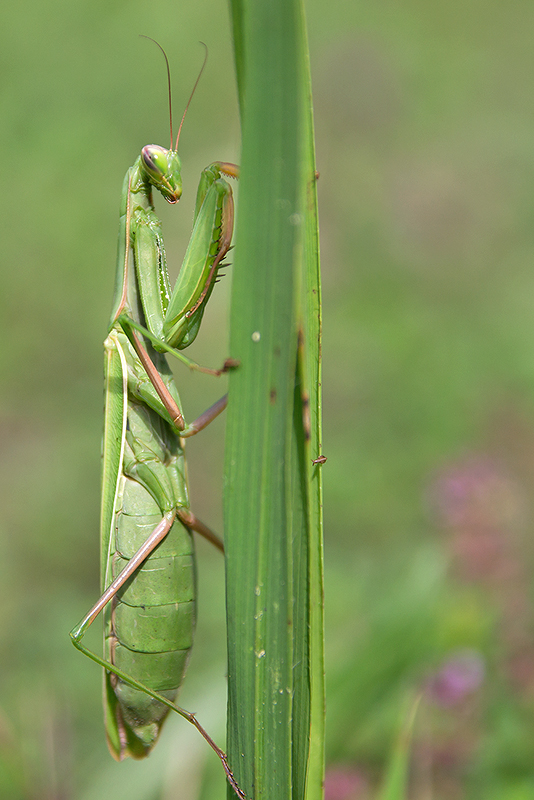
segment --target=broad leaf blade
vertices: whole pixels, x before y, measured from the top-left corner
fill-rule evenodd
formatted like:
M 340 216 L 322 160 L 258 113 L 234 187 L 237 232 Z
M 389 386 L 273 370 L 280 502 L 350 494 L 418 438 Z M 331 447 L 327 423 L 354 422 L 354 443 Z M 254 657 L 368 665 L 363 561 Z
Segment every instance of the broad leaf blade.
M 247 796 L 272 800 L 322 796 L 324 717 L 322 629 L 322 550 L 320 534 L 320 472 L 311 463 L 318 453 L 319 396 L 318 347 L 320 334 L 315 186 L 308 72 L 302 9 L 299 2 L 233 2 L 232 8 L 243 132 L 242 172 L 233 276 L 230 355 L 242 364 L 231 376 L 228 408 L 225 505 L 229 679 L 228 754 L 237 779 Z M 315 288 L 307 289 L 311 276 Z

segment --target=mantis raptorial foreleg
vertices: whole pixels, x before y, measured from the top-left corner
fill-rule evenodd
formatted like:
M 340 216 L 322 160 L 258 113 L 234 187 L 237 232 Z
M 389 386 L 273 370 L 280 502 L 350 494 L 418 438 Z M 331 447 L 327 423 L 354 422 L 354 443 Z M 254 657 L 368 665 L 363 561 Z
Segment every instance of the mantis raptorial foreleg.
M 215 162 L 203 171 L 197 194 L 193 231 L 176 285 L 171 292 L 160 224 L 152 200 L 153 187 L 171 204 L 177 203 L 181 195 L 181 165 L 171 131 L 171 149 L 148 144 L 125 176 L 121 205 L 116 286 L 108 335 L 104 344 L 106 397 L 103 448 L 101 524 L 101 560 L 102 596 L 70 634 L 75 646 L 105 668 L 105 706 L 107 742 L 115 758 L 147 756 L 154 744 L 170 708 L 193 723 L 217 754 L 236 793 L 243 798 L 223 753 L 192 714 L 174 703 L 186 669 L 195 623 L 195 568 L 191 530 L 198 531 L 222 550 L 222 541 L 190 512 L 185 472 L 184 439 L 197 434 L 226 408 L 225 396 L 189 425 L 185 422 L 179 396 L 164 353 L 175 355 L 192 368 L 219 375 L 237 364 L 229 359 L 220 371 L 201 367 L 180 353 L 195 340 L 221 264 L 231 245 L 234 213 L 232 191 L 226 177 L 238 177 L 238 167 L 227 162 Z M 81 642 L 86 631 L 101 610 L 104 614 L 105 650 L 103 658 L 89 651 Z

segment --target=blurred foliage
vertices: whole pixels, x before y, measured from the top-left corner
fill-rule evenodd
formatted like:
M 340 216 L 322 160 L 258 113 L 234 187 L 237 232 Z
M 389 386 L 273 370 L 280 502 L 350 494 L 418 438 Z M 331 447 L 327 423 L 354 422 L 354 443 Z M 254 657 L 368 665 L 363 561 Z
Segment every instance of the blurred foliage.
M 316 119 L 324 290 L 324 422 L 328 705 L 327 800 L 366 800 L 375 796 L 407 695 L 426 689 L 415 727 L 411 798 L 523 800 L 534 798 L 534 658 L 531 592 L 534 465 L 534 268 L 534 74 L 531 55 L 534 8 L 527 0 L 435 3 L 344 0 L 328 4 L 307 2 Z M 67 633 L 94 600 L 98 585 L 99 448 L 102 404 L 102 347 L 111 303 L 119 197 L 123 174 L 146 142 L 168 143 L 165 75 L 160 53 L 137 34 L 152 35 L 166 47 L 172 65 L 176 114 L 178 118 L 203 59 L 199 39 L 209 44 L 209 62 L 183 130 L 184 196 L 178 209 L 160 206 L 170 261 L 178 265 L 188 237 L 198 174 L 212 159 L 238 160 L 239 136 L 228 15 L 224 3 L 94 2 L 23 0 L 3 8 L 0 53 L 4 190 L 1 197 L 1 369 L 0 796 L 14 800 L 224 797 L 224 781 L 204 743 L 183 721 L 169 720 L 160 744 L 147 762 L 116 765 L 107 754 L 101 719 L 99 670 L 71 647 Z M 197 642 L 181 699 L 220 741 L 224 733 L 223 563 L 201 543 L 199 549 L 200 608 Z M 194 511 L 220 530 L 223 421 L 219 420 L 188 446 Z M 227 279 L 216 288 L 192 357 L 218 366 L 227 354 Z M 186 412 L 193 417 L 220 395 L 222 382 L 177 372 Z

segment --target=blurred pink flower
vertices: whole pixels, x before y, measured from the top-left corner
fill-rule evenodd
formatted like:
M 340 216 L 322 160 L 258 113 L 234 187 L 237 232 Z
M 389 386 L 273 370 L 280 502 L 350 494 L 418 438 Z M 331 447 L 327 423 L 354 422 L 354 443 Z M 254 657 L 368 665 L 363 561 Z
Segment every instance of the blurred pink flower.
M 350 766 L 339 766 L 327 768 L 325 778 L 325 800 L 366 800 L 369 795 L 369 783 L 362 771 Z
M 448 658 L 437 672 L 428 680 L 427 687 L 428 695 L 434 703 L 443 707 L 451 707 L 459 704 L 479 689 L 484 681 L 485 671 L 485 665 L 481 654 L 474 650 L 463 650 L 455 653 Z

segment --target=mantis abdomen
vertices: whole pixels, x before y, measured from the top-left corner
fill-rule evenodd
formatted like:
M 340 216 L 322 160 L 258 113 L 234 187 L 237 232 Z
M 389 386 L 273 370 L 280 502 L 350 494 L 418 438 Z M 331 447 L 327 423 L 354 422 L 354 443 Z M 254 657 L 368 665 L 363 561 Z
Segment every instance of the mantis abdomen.
M 164 539 L 137 569 L 105 609 L 105 654 L 110 663 L 174 703 L 183 678 L 192 646 L 195 621 L 195 567 L 192 535 L 176 517 Z M 119 574 L 167 514 L 188 505 L 182 443 L 173 429 L 158 413 L 129 395 L 126 413 L 127 417 L 121 473 L 118 477 L 112 531 L 106 556 L 105 586 Z M 108 698 L 106 727 L 110 748 L 118 760 L 126 754 L 142 758 L 153 746 L 169 708 L 151 696 L 131 686 L 112 673 L 106 673 L 106 689 Z M 124 355 L 130 360 L 133 354 L 125 347 Z

